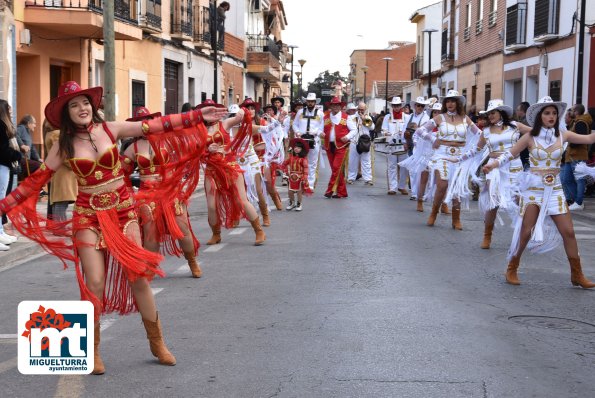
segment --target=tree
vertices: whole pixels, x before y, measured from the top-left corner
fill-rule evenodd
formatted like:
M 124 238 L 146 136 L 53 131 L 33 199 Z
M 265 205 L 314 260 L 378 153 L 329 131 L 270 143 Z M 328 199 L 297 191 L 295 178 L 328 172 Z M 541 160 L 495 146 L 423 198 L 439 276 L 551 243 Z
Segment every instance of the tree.
M 316 79 L 315 78 L 313 82 L 309 82 L 307 86 L 308 88 L 307 92 L 311 92 L 316 93 L 317 97 L 322 99 L 323 102 L 331 100 L 331 96 L 322 96 L 322 90 L 329 90 L 334 88 L 335 83 L 339 81 L 344 82 L 348 81 L 345 77 L 341 76 L 339 70 L 332 73 L 327 70 L 320 73 Z

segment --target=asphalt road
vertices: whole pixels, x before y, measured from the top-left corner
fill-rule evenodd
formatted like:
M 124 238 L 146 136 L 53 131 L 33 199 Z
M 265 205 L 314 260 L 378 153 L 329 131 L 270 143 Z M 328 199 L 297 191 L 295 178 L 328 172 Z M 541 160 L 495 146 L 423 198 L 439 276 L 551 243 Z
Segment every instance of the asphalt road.
M 479 249 L 483 228 L 476 205 L 462 215 L 464 231 L 452 231 L 448 216 L 440 216 L 434 228 L 425 226 L 428 210 L 420 215 L 406 196 L 386 196 L 385 161 L 379 156 L 376 163 L 376 185 L 368 188 L 359 181 L 349 188 L 349 199 L 326 199 L 321 196 L 330 170 L 321 170 L 322 182 L 313 197 L 305 198 L 303 212 L 273 211 L 265 246 L 253 247 L 253 232 L 245 221 L 236 229 L 224 232 L 222 245 L 201 248 L 200 259 L 205 277 L 192 280 L 184 260 L 168 257 L 163 265 L 168 276 L 153 283 L 167 344 L 178 360 L 175 367 L 160 366 L 152 359 L 139 315 L 105 317 L 101 349 L 106 367 L 105 376 L 22 376 L 16 368 L 16 342 L 17 304 L 24 299 L 79 299 L 73 269 L 62 271 L 59 263 L 48 255 L 0 272 L 0 383 L 3 397 L 58 396 L 116 397 L 120 396 L 191 397 L 595 397 L 595 292 L 571 287 L 567 261 L 561 248 L 544 256 L 525 254 L 520 268 L 521 287 L 504 284 L 505 256 L 512 230 L 507 227 L 496 227 L 492 250 Z M 586 275 L 595 279 L 595 231 L 587 221 L 576 222 L 581 235 L 579 242 Z M 209 238 L 203 193 L 192 202 L 192 221 L 201 243 Z

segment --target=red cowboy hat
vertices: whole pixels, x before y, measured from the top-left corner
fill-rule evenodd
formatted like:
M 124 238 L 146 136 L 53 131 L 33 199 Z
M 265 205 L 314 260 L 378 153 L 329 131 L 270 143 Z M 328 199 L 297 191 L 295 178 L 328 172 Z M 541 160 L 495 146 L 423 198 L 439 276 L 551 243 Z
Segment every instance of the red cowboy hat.
M 217 108 L 226 108 L 225 105 L 224 105 L 217 103 L 211 99 L 207 99 L 200 104 L 195 107 L 195 109 L 201 109 L 205 107 L 213 106 Z
M 342 109 L 344 106 L 345 108 L 346 103 L 340 100 L 339 97 L 336 96 L 332 98 L 331 101 L 327 102 L 327 107 L 329 107 L 332 105 L 340 105 Z
M 77 82 L 73 81 L 68 81 L 60 86 L 58 92 L 58 96 L 50 101 L 45 108 L 44 113 L 49 123 L 57 128 L 61 127 L 61 116 L 63 108 L 72 98 L 82 95 L 89 97 L 92 105 L 95 110 L 97 110 L 101 102 L 103 91 L 102 87 L 94 87 L 83 90 Z
M 240 107 L 244 107 L 246 108 L 250 106 L 254 107 L 256 112 L 259 112 L 260 108 L 260 104 L 256 102 L 255 102 L 250 98 L 246 98 L 240 105 Z
M 309 151 L 309 143 L 305 140 L 301 138 L 292 138 L 289 143 L 289 147 L 292 148 L 298 144 L 299 142 L 302 146 L 302 151 L 307 155 Z
M 141 121 L 147 119 L 153 118 L 160 117 L 162 116 L 161 112 L 151 113 L 148 108 L 147 108 L 143 106 L 136 107 L 133 113 L 133 117 L 126 119 L 126 121 Z

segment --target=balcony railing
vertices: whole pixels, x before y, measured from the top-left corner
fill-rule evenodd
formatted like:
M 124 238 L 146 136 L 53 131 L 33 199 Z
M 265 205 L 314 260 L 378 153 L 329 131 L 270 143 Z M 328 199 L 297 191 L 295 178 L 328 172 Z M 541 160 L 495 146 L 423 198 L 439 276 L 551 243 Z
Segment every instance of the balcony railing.
M 495 11 L 490 12 L 488 18 L 488 27 L 491 27 L 495 25 L 497 20 L 497 10 L 493 10 Z
M 192 0 L 174 0 L 174 7 L 170 16 L 172 21 L 171 32 L 174 35 L 180 35 L 184 37 L 191 38 L 193 37 Z
M 466 27 L 464 30 L 463 37 L 464 40 L 469 40 L 470 38 L 470 29 L 471 29 L 470 27 Z
M 25 0 L 25 7 L 40 7 L 54 9 L 86 9 L 101 14 L 103 13 L 102 0 Z M 114 15 L 115 19 L 125 22 L 137 25 L 138 23 L 136 18 L 137 0 L 114 0 Z
M 252 52 L 269 52 L 273 55 L 279 60 L 280 58 L 280 49 L 278 45 L 269 37 L 264 35 L 247 35 L 248 46 L 247 51 Z
M 420 77 L 423 73 L 423 57 L 419 56 L 417 56 L 412 58 L 411 67 L 411 78 L 412 80 L 416 79 L 419 79 Z
M 193 36 L 195 44 L 200 47 L 210 47 L 211 43 L 210 20 L 210 11 L 209 7 L 201 6 L 196 5 L 194 11 L 194 36 Z
M 476 35 L 480 34 L 483 30 L 483 19 L 479 19 L 481 20 L 477 20 L 475 26 L 475 33 Z
M 141 9 L 139 20 L 140 24 L 146 26 L 150 30 L 161 31 L 162 18 L 161 15 L 162 10 L 160 2 L 153 0 L 142 0 L 141 4 L 142 4 L 144 9 Z

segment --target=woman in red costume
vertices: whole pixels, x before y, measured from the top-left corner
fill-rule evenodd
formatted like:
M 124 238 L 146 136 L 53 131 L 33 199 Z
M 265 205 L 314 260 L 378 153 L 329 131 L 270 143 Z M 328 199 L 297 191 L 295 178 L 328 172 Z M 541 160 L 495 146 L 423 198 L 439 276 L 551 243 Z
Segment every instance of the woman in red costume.
M 202 160 L 205 165 L 205 180 L 204 184 L 208 210 L 208 221 L 213 234 L 207 245 L 217 244 L 221 242 L 221 227 L 222 223 L 226 228 L 232 228 L 235 222 L 244 217 L 251 223 L 255 233 L 255 246 L 262 245 L 267 238 L 260 224 L 259 216 L 254 207 L 247 198 L 243 173 L 236 160 L 240 146 L 245 146 L 247 128 L 243 125 L 232 143 L 228 130 L 232 127 L 244 120 L 244 111 L 240 110 L 235 116 L 221 121 L 205 122 L 208 131 L 207 144 L 207 151 Z M 211 100 L 207 100 L 196 107 L 197 110 L 213 107 L 222 111 L 226 111 L 226 107 Z M 252 123 L 249 117 L 247 123 Z
M 179 257 L 183 254 L 187 261 L 193 277 L 200 278 L 203 274 L 196 260 L 198 253 L 199 243 L 192 230 L 190 223 L 187 209 L 188 199 L 179 196 L 174 197 L 162 196 L 149 201 L 139 200 L 139 207 L 143 236 L 143 248 L 158 253 L 162 242 L 165 253 Z M 123 159 L 125 172 L 130 173 L 134 170 L 135 163 L 139 170 L 141 184 L 138 197 L 142 198 L 144 193 L 149 193 L 160 185 L 161 177 L 161 168 L 169 162 L 169 152 L 164 148 L 160 148 L 160 152 L 155 152 L 146 137 L 139 137 L 125 150 Z M 151 114 L 147 107 L 139 107 L 134 111 L 134 116 L 126 121 L 135 121 L 150 120 L 161 116 L 160 112 Z
M 225 114 L 213 108 L 139 122 L 103 122 L 97 112 L 103 90 L 99 87 L 83 90 L 76 82 L 70 81 L 60 87 L 58 96 L 45 107 L 45 116 L 51 124 L 60 127 L 59 145 L 54 145 L 47 155 L 45 163 L 6 198 L 0 202 L 0 213 L 7 213 L 16 228 L 23 234 L 39 243 L 49 252 L 59 257 L 66 267 L 67 261 L 74 262 L 82 299 L 91 301 L 95 309 L 95 362 L 92 374 L 104 374 L 105 368 L 99 353 L 100 332 L 99 315 L 116 311 L 122 314 L 140 311 L 152 352 L 163 365 L 175 365 L 176 361 L 164 343 L 155 302 L 149 283 L 155 274 L 164 275 L 158 266 L 162 256 L 142 248 L 135 201 L 126 185 L 116 143 L 120 138 L 146 135 L 158 145 L 175 145 L 180 152 L 175 159 L 186 166 L 204 150 L 204 130 L 200 130 L 203 118 L 213 122 Z M 71 221 L 47 223 L 35 210 L 39 190 L 62 165 L 65 160 L 69 163 L 78 180 L 78 193 Z M 54 229 L 71 230 L 72 243 L 53 236 Z M 170 188 L 179 184 L 179 179 L 163 187 Z M 190 175 L 187 180 L 197 180 Z M 172 168 L 171 173 L 179 171 Z

